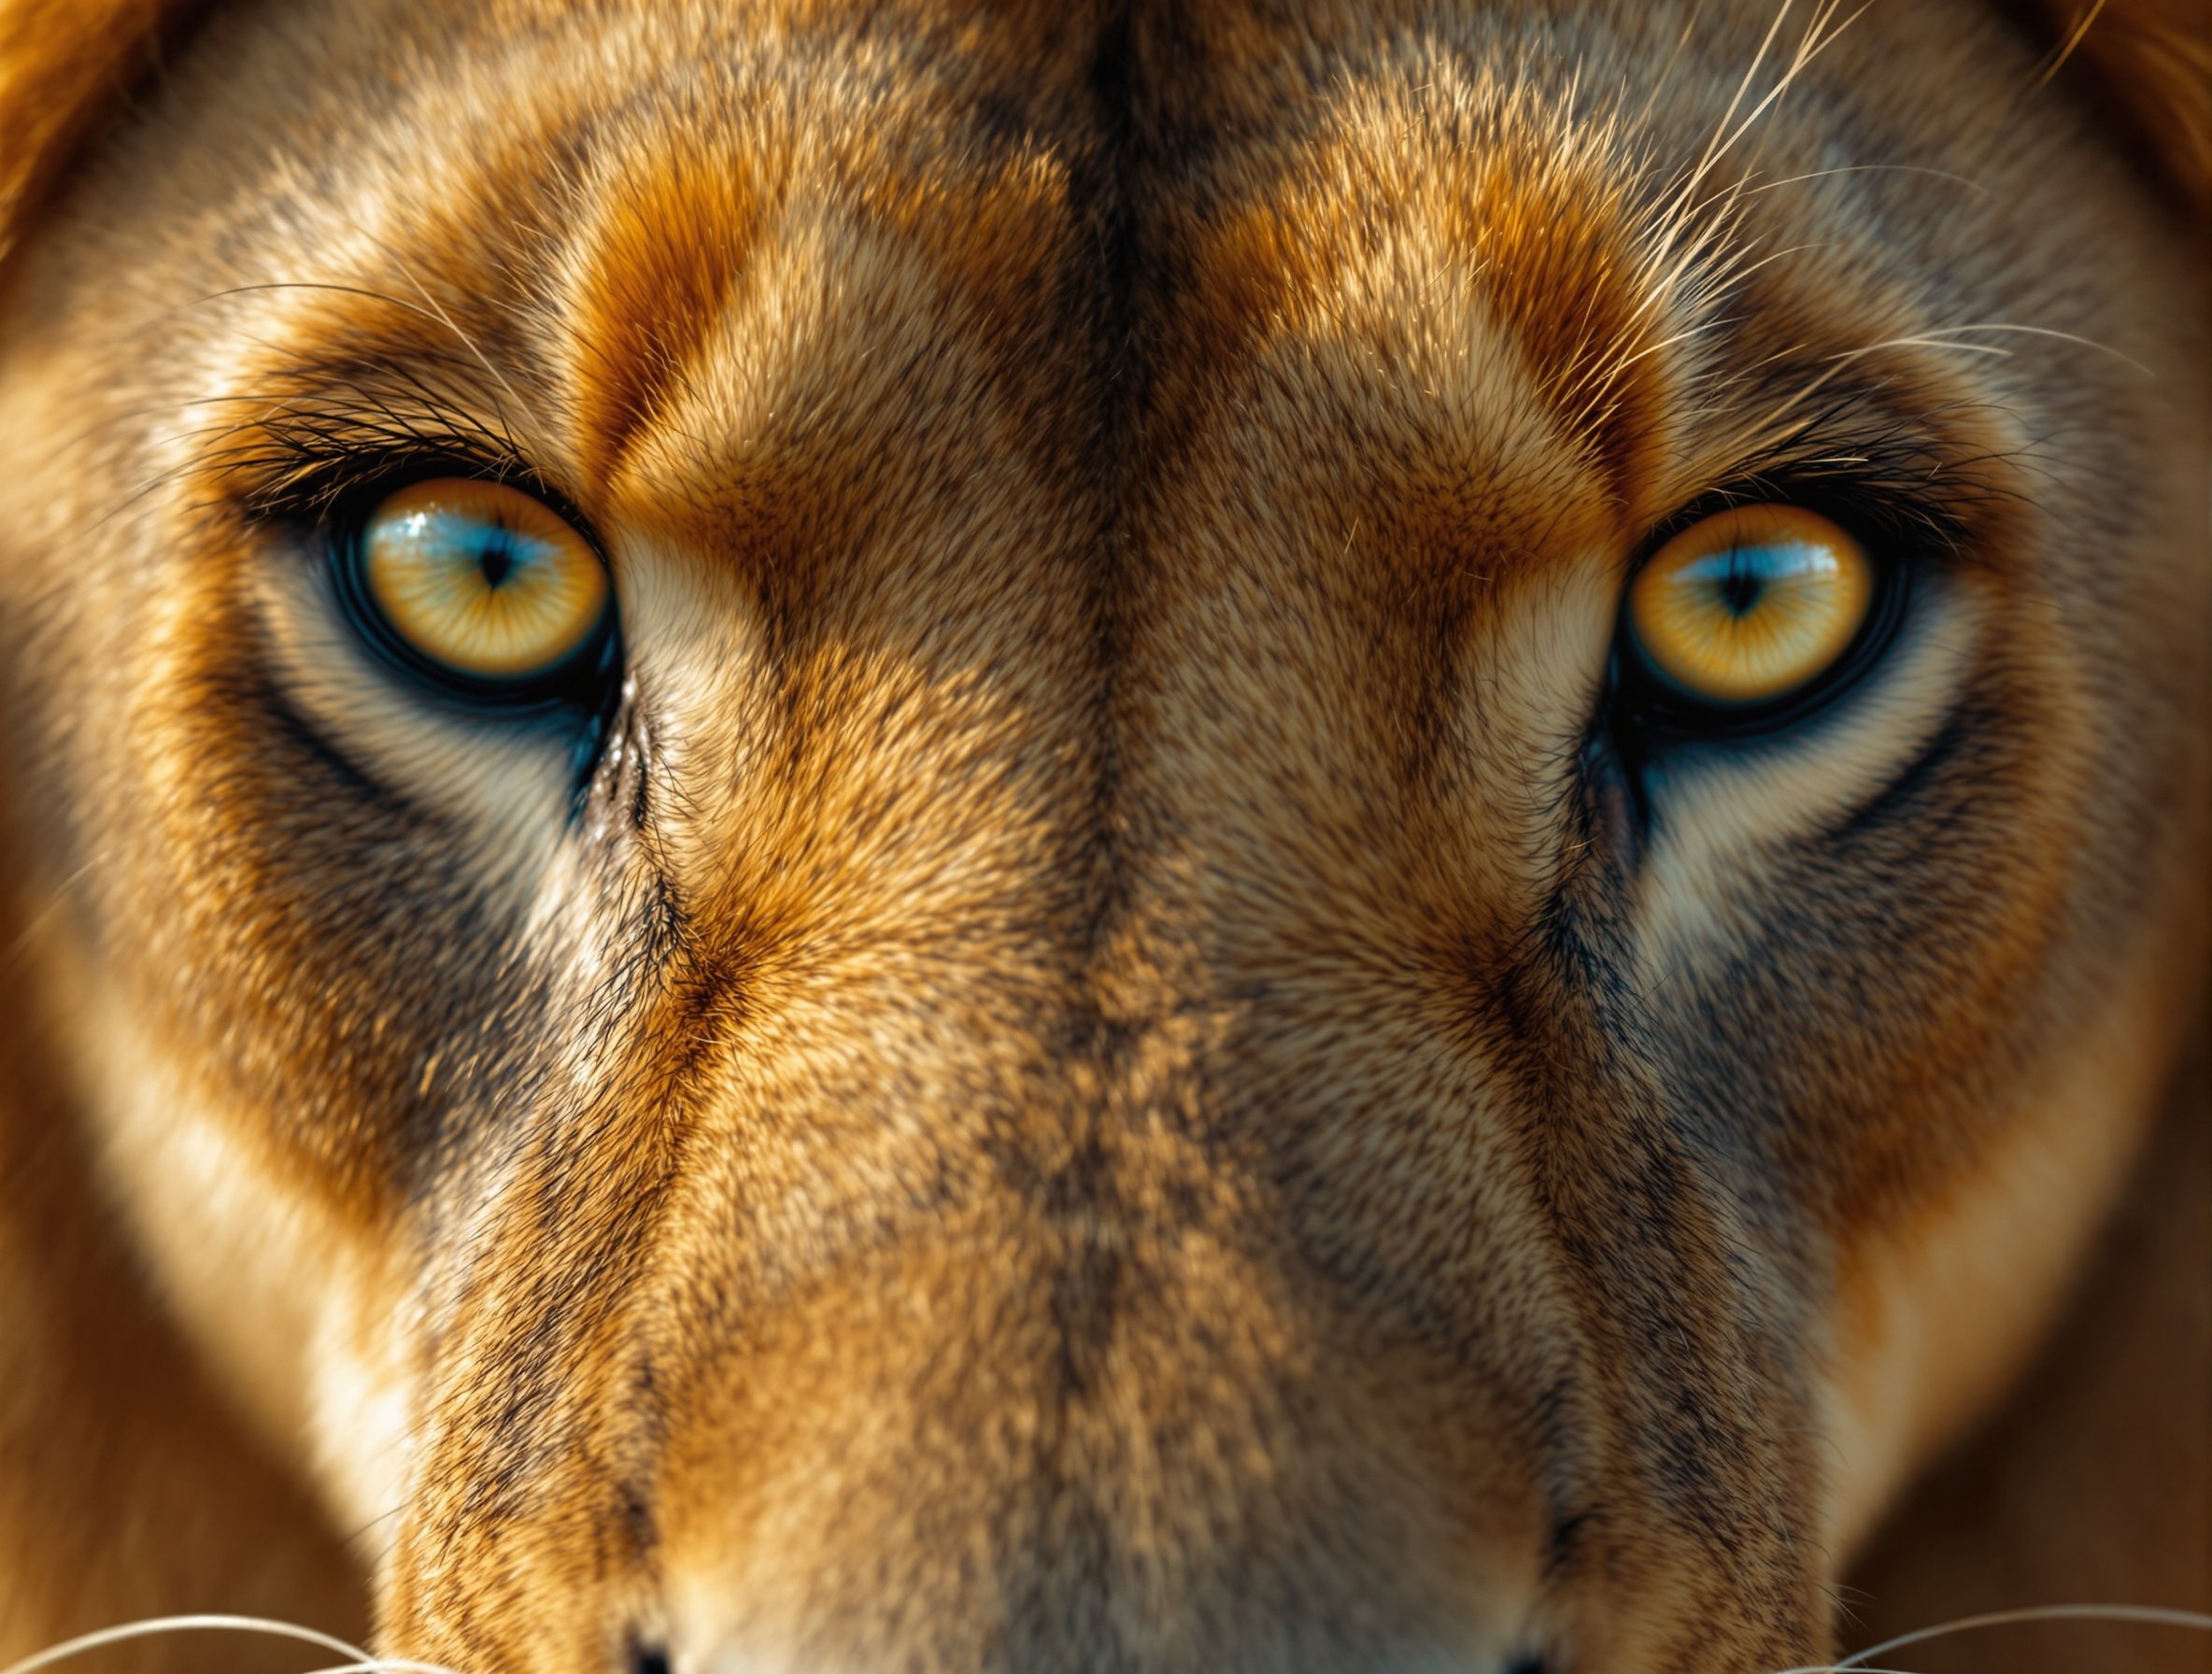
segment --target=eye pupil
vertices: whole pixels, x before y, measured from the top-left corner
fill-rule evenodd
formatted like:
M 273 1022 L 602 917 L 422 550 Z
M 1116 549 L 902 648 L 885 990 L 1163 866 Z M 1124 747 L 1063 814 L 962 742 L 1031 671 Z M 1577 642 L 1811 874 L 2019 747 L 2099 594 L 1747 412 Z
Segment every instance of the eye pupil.
M 498 529 L 487 539 L 482 549 L 479 562 L 480 572 L 488 587 L 496 589 L 508 578 L 518 564 L 507 532 Z
M 1765 590 L 1765 579 L 1753 555 L 1741 548 L 1730 552 L 1728 566 L 1721 581 L 1719 591 L 1722 603 L 1734 617 L 1744 617 L 1752 613 Z

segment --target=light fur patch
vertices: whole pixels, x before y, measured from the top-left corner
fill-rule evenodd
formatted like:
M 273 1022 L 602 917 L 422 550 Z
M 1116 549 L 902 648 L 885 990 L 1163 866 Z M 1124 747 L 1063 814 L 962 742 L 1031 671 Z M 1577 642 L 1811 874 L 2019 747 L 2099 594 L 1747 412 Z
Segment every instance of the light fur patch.
M 1824 1539 L 1839 1562 L 1848 1559 L 1899 1488 L 1961 1437 L 2013 1380 L 2045 1331 L 2142 1146 L 2145 1129 L 2133 1114 L 2155 1098 L 2166 1072 L 2177 995 L 2190 991 L 2168 946 L 2160 958 L 2142 958 L 2061 1058 L 2029 1080 L 2042 1084 L 2015 1110 L 2007 1135 L 1980 1170 L 1953 1181 L 1936 1199 L 1894 1226 L 1860 1231 L 1838 1298 L 1824 1408 L 1832 1468 Z
M 308 1456 L 333 1519 L 349 1530 L 385 1523 L 403 1497 L 411 1426 L 408 1312 L 380 1277 L 392 1259 L 347 1228 L 315 1195 L 300 1191 L 136 1022 L 134 1006 L 80 976 L 75 1001 L 55 1011 L 80 1038 L 80 1059 L 94 1071 L 87 1098 L 103 1133 L 106 1183 L 140 1240 L 154 1282 L 203 1345 L 208 1370 L 278 1457 Z

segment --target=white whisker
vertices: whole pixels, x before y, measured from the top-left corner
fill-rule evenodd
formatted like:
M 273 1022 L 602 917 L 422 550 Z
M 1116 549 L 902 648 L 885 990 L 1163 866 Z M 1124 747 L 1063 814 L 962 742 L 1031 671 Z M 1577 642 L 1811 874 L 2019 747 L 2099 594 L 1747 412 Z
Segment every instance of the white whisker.
M 1870 1659 L 1899 1649 L 1962 1633 L 2006 1625 L 2068 1621 L 2158 1625 L 2212 1632 L 2212 1615 L 2160 1607 L 2072 1604 L 2023 1608 L 1964 1617 L 1884 1640 L 1831 1664 L 1807 1665 L 1776 1672 L 1780 1674 L 1891 1674 L 1869 1665 Z
M 1745 71 L 1743 77 L 1708 143 L 1707 149 L 1692 170 L 1685 186 L 1685 194 L 1700 182 L 1709 169 L 1727 149 L 1729 130 L 1765 60 L 1790 12 L 1792 0 L 1781 0 L 1774 17 Z
M 2149 367 L 2106 344 L 2075 333 L 2050 328 L 2006 322 L 1984 322 L 1948 328 L 1949 332 L 1999 332 L 2049 338 L 2105 354 L 2148 377 L 2155 378 L 2158 375 Z
M 318 1674 L 460 1674 L 443 1666 L 411 1661 L 377 1658 L 363 1649 L 333 1636 L 293 1624 L 252 1616 L 220 1614 L 191 1614 L 146 1619 L 121 1624 L 67 1640 L 0 1670 L 0 1674 L 34 1674 L 98 1650 L 172 1633 L 220 1632 L 263 1635 L 291 1640 L 353 1659 L 338 1667 L 322 1670 Z
M 1733 149 L 1737 140 L 1756 125 L 1769 109 L 1791 90 L 1803 71 L 1867 10 L 1868 0 L 1830 30 L 1827 26 L 1842 0 L 1832 0 L 1812 20 L 1795 55 L 1776 86 L 1768 92 L 1732 132 L 1710 160 L 1715 163 Z

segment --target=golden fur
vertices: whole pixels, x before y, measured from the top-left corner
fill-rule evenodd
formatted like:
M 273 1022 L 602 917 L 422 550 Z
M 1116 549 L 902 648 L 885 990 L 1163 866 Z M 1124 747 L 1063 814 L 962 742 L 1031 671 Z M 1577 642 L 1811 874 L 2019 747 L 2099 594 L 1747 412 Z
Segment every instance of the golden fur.
M 2207 552 L 2205 27 L 2184 6 L 1681 4 L 524 0 L 0 1 L 0 1660 L 141 1613 L 221 1608 L 308 1621 L 471 1674 L 787 1671 L 1761 1674 L 1964 1610 L 2092 1598 L 2205 1609 L 2212 1587 L 2212 1170 L 2205 1100 Z M 460 458 L 523 475 L 588 518 L 617 573 L 628 685 L 587 771 L 546 731 L 427 705 L 352 648 L 313 577 L 325 481 L 364 461 Z M 1600 724 L 1623 578 L 1655 530 L 1720 492 L 1867 492 L 1930 554 L 1895 646 L 1861 689 L 1787 739 L 1683 753 L 1645 780 Z M 2073 1625 L 1930 1650 L 1924 1667 L 2203 1670 L 2212 1651 L 2178 1631 Z M 164 1639 L 102 1667 L 297 1667 L 261 1647 Z

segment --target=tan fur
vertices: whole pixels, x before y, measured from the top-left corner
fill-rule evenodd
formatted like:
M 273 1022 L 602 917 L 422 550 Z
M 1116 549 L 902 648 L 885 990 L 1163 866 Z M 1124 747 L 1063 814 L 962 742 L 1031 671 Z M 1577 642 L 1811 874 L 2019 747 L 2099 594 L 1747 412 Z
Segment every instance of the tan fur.
M 151 1610 L 261 1610 L 475 1673 L 622 1671 L 658 1646 L 687 1674 L 1245 1670 L 1762 1674 L 1963 1610 L 2080 1599 L 2212 1605 L 2205 1142 L 2207 460 L 2200 29 L 2181 11 L 1878 1 L 1862 14 L 1753 4 L 1094 5 L 254 0 L 182 10 L 0 1 L 0 1658 Z M 616 573 L 628 686 L 583 782 L 549 724 L 483 720 L 423 700 L 355 648 L 319 579 L 316 474 L 392 452 L 496 456 L 588 518 Z M 1883 664 L 1816 722 L 1760 745 L 1696 745 L 1638 778 L 1602 716 L 1624 578 L 1656 530 L 1716 494 L 1877 477 L 1944 530 Z M 1932 1653 L 1946 1667 L 2193 1669 L 2212 1652 L 2175 1631 L 2071 1626 Z M 164 1640 L 109 1667 L 257 1667 L 254 1651 Z

